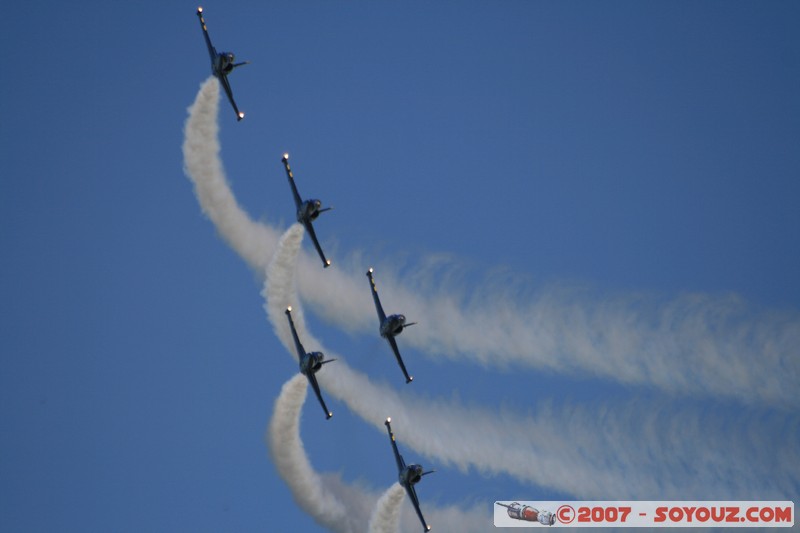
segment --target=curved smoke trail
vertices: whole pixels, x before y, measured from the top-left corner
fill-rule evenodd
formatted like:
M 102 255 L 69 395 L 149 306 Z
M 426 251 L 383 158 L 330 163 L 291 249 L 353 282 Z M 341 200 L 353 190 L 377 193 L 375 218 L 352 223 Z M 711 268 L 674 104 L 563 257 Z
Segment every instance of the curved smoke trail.
M 404 523 L 413 524 L 417 521 L 416 515 L 409 509 L 401 515 L 401 509 L 405 494 L 404 490 L 397 482 L 380 498 L 368 491 L 346 485 L 336 476 L 318 474 L 311 465 L 300 436 L 300 425 L 301 413 L 307 394 L 307 380 L 302 374 L 297 374 L 284 384 L 276 401 L 271 419 L 265 437 L 273 460 L 280 476 L 288 485 L 297 504 L 319 524 L 338 533 L 362 533 L 369 519 L 369 530 L 376 533 L 396 531 L 401 516 Z M 472 510 L 465 511 L 451 506 L 440 509 L 432 508 L 429 514 L 455 530 L 467 533 L 485 531 L 487 524 L 491 523 L 490 515 Z
M 626 296 L 600 298 L 574 291 L 545 289 L 523 303 L 511 288 L 488 282 L 485 289 L 469 294 L 437 288 L 443 277 L 428 274 L 430 265 L 425 265 L 401 287 L 388 267 L 377 272 L 384 300 L 419 322 L 414 334 L 403 340 L 428 354 L 500 367 L 523 365 L 552 372 L 596 376 L 628 384 L 651 384 L 674 394 L 710 394 L 750 404 L 762 403 L 792 409 L 800 406 L 800 317 L 797 312 L 754 312 L 735 296 L 719 297 L 690 293 L 662 303 L 653 298 Z M 218 82 L 212 77 L 204 83 L 189 111 L 183 148 L 186 174 L 194 182 L 197 199 L 222 236 L 243 259 L 260 274 L 265 269 L 277 245 L 278 232 L 273 228 L 253 221 L 237 203 L 224 174 L 219 155 L 217 115 L 219 94 Z M 304 253 L 299 260 L 300 293 L 318 315 L 350 331 L 368 331 L 375 327 L 375 319 L 363 273 L 365 265 L 352 269 L 356 274 L 348 275 L 339 268 L 320 277 L 318 260 Z
M 287 483 L 297 504 L 311 516 L 317 523 L 334 531 L 345 533 L 359 530 L 341 527 L 348 522 L 348 509 L 330 492 L 324 489 L 322 478 L 313 470 L 300 437 L 300 422 L 301 410 L 307 396 L 307 382 L 305 376 L 298 374 L 284 384 L 275 403 L 273 414 L 268 427 L 266 438 L 272 458 L 280 475 Z
M 237 202 L 227 181 L 220 156 L 221 149 L 218 138 L 218 123 L 219 81 L 211 75 L 202 85 L 194 103 L 188 110 L 189 114 L 184 131 L 185 138 L 183 146 L 184 171 L 193 183 L 196 195 L 204 213 L 211 219 L 220 234 L 237 253 L 252 267 L 262 271 L 268 262 L 277 243 L 278 232 L 272 228 L 253 221 Z
M 344 400 L 355 412 L 379 428 L 387 409 L 397 421 L 407 420 L 409 446 L 448 465 L 510 475 L 584 497 L 604 497 L 613 492 L 620 497 L 705 497 L 711 490 L 716 497 L 743 498 L 781 497 L 798 493 L 798 417 L 776 417 L 745 409 L 735 425 L 715 417 L 714 411 L 703 414 L 691 411 L 665 413 L 661 406 L 649 403 L 584 407 L 540 407 L 537 413 L 523 419 L 511 412 L 495 412 L 398 396 L 392 389 L 375 387 L 367 378 L 341 365 L 320 381 L 338 396 L 346 396 L 345 386 L 356 386 L 366 399 L 383 399 L 382 405 L 350 398 Z M 609 368 L 637 365 L 633 355 L 644 341 L 635 339 L 643 323 L 661 334 L 644 340 L 657 346 L 641 351 L 656 362 L 643 363 L 622 381 L 651 375 L 652 367 L 663 363 L 663 381 L 675 377 L 675 369 L 662 361 L 662 354 L 672 354 L 684 344 L 689 354 L 694 344 L 726 361 L 733 362 L 733 371 L 712 382 L 712 393 L 729 384 L 731 394 L 744 400 L 795 404 L 785 391 L 797 381 L 797 360 L 785 344 L 798 333 L 794 316 L 771 318 L 731 337 L 745 348 L 727 347 L 721 342 L 731 330 L 730 317 L 736 315 L 736 301 L 719 312 L 703 297 L 641 313 L 649 305 L 605 304 L 618 318 L 610 322 L 604 318 L 602 301 L 589 313 L 583 298 L 552 297 L 552 309 L 511 305 L 488 312 L 479 298 L 466 301 L 451 297 L 440 299 L 434 290 L 432 299 L 441 303 L 430 322 L 437 323 L 439 317 L 452 317 L 450 322 L 442 321 L 442 343 L 457 337 L 460 328 L 447 329 L 454 320 L 464 332 L 478 323 L 492 331 L 510 318 L 544 324 L 549 313 L 562 318 L 569 332 L 551 324 L 538 336 L 557 348 L 559 337 L 577 336 L 575 351 L 582 355 L 570 370 L 594 368 L 585 360 L 616 357 L 613 346 L 623 347 Z M 224 238 L 256 269 L 268 263 L 277 245 L 277 231 L 253 222 L 236 203 L 222 172 L 216 126 L 217 87 L 209 80 L 203 86 L 187 122 L 184 149 L 187 173 L 194 182 L 199 201 Z M 352 315 L 357 329 L 375 324 L 368 296 L 359 301 L 355 296 L 366 281 L 334 271 L 320 288 L 317 261 L 301 257 L 298 268 L 305 300 L 313 303 L 316 310 L 331 315 L 344 304 L 361 310 Z M 407 311 L 423 302 L 406 290 L 394 288 L 390 276 L 381 272 L 381 291 L 394 306 Z M 753 349 L 766 343 L 771 336 L 775 348 L 765 349 L 766 363 L 753 366 L 753 376 L 763 380 L 763 391 L 731 376 L 741 376 Z M 511 321 L 500 332 L 512 342 L 523 327 Z M 349 489 L 323 477 L 321 483 L 336 486 L 335 494 L 350 494 Z M 276 300 L 292 298 L 294 285 L 286 285 Z M 677 390 L 695 390 L 702 385 L 682 385 Z M 466 340 L 466 346 L 479 345 L 480 339 Z M 669 332 L 675 327 L 682 332 L 672 339 Z M 700 317 L 695 324 L 682 316 Z M 605 376 L 608 369 L 595 372 Z
M 398 531 L 400 512 L 400 506 L 406 496 L 405 490 L 399 483 L 395 483 L 381 495 L 370 518 L 368 533 L 397 533 Z
M 267 272 L 263 291 L 264 307 L 276 334 L 292 358 L 294 348 L 290 328 L 281 313 L 292 304 L 295 325 L 306 347 L 339 360 L 317 376 L 321 386 L 381 432 L 387 413 L 404 429 L 404 443 L 441 464 L 493 474 L 503 474 L 586 498 L 601 498 L 610 493 L 622 499 L 703 497 L 711 489 L 717 497 L 744 498 L 797 493 L 800 476 L 800 450 L 797 446 L 800 417 L 770 419 L 757 412 L 742 412 L 735 425 L 728 424 L 711 409 L 701 414 L 691 410 L 668 412 L 653 402 L 635 401 L 627 404 L 586 407 L 563 405 L 554 408 L 543 404 L 533 416 L 522 417 L 506 410 L 489 410 L 399 393 L 386 384 L 378 386 L 362 374 L 350 368 L 343 357 L 328 350 L 308 332 L 295 289 L 295 266 L 304 232 L 303 227 L 296 223 L 282 236 Z M 774 434 L 788 437 L 780 442 L 773 442 Z
M 345 485 L 335 476 L 321 476 L 314 471 L 306 455 L 299 431 L 300 413 L 306 397 L 307 385 L 305 377 L 299 374 L 285 383 L 276 403 L 266 436 L 272 458 L 281 477 L 286 481 L 297 503 L 318 523 L 334 531 L 345 533 L 361 533 L 370 515 L 365 509 L 373 509 L 377 496 Z M 195 191 L 203 210 L 211 219 L 225 240 L 253 267 L 268 264 L 278 240 L 277 231 L 252 221 L 237 203 L 226 180 L 219 155 L 217 116 L 219 93 L 219 86 L 216 78 L 211 77 L 203 83 L 195 103 L 189 110 L 183 149 L 186 173 L 195 184 Z M 488 517 L 478 513 L 445 508 L 431 511 L 432 516 L 445 516 L 450 524 L 464 532 L 484 530 L 475 528 L 476 524 L 487 523 Z M 384 514 L 378 507 L 373 513 Z M 407 513 L 411 521 L 417 517 Z

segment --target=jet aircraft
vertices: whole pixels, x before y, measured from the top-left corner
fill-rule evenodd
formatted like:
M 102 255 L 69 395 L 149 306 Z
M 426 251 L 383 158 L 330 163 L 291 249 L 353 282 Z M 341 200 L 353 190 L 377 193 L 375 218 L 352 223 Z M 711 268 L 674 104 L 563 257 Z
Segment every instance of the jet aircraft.
M 388 431 L 396 461 L 398 470 L 398 481 L 405 489 L 423 526 L 425 532 L 430 531 L 431 527 L 426 522 L 420 509 L 419 502 L 414 486 L 423 476 L 434 472 L 433 470 L 424 472 L 422 466 L 418 464 L 407 465 L 398 450 L 390 423 L 392 418 L 387 418 L 385 422 Z
M 203 8 L 198 6 L 197 13 L 210 56 L 212 73 L 219 81 L 223 87 L 239 121 L 244 118 L 244 113 L 239 110 L 234 100 L 231 88 L 227 76 L 237 67 L 247 64 L 248 62 L 244 62 L 236 63 L 234 54 L 230 52 L 217 52 L 211 42 L 203 16 Z
M 282 158 L 293 195 L 296 207 L 296 220 L 304 226 L 312 241 L 322 261 L 324 269 L 331 265 L 331 261 L 326 258 L 322 250 L 313 227 L 312 223 L 321 213 L 331 210 L 333 207 L 321 208 L 321 201 L 317 199 L 302 200 L 298 192 L 289 163 L 289 154 L 285 153 Z
M 326 416 L 326 419 L 331 419 L 332 413 L 328 409 L 322 397 L 318 383 L 315 375 L 323 365 L 336 360 L 334 359 L 324 360 L 324 354 L 320 352 L 313 352 L 307 353 L 304 349 L 299 339 L 291 314 L 292 307 L 290 305 L 285 312 L 289 322 L 299 359 L 299 364 L 301 373 L 306 376 L 313 389 Z
M 370 281 L 374 301 L 380 324 L 380 335 L 387 339 L 394 353 L 398 363 L 406 379 L 406 383 L 413 381 L 413 377 L 408 374 L 398 348 L 397 343 L 394 337 L 402 332 L 404 328 L 417 323 L 406 323 L 406 317 L 401 314 L 394 314 L 387 317 L 382 307 L 377 291 L 376 285 L 373 276 L 373 269 L 370 267 L 366 274 Z

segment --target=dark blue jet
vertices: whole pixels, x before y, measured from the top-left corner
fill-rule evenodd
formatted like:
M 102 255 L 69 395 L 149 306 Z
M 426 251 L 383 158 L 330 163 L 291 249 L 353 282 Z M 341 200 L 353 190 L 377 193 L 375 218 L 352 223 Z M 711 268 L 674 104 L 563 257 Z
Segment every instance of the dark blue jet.
M 331 210 L 331 207 L 325 208 L 321 208 L 321 201 L 317 199 L 302 200 L 298 192 L 289 163 L 289 154 L 285 153 L 282 158 L 293 195 L 296 207 L 296 220 L 304 226 L 306 231 L 309 235 L 320 257 L 325 268 L 331 265 L 331 261 L 326 258 L 322 250 L 313 227 L 312 223 L 321 213 Z
M 212 45 L 203 16 L 203 8 L 198 6 L 197 13 L 208 49 L 211 62 L 212 74 L 217 77 L 224 89 L 237 117 L 237 121 L 244 119 L 244 113 L 239 111 L 233 97 L 231 88 L 227 78 L 234 68 L 247 64 L 249 62 L 244 62 L 236 63 L 234 54 L 230 52 L 218 52 Z
M 401 314 L 394 314 L 387 317 L 382 307 L 377 291 L 376 285 L 373 276 L 373 269 L 370 267 L 366 274 L 370 281 L 374 301 L 380 324 L 380 335 L 387 339 L 394 353 L 398 363 L 405 377 L 407 383 L 413 382 L 413 377 L 408 374 L 398 348 L 397 343 L 394 337 L 402 332 L 404 328 L 417 323 L 406 323 L 406 317 Z
M 285 312 L 289 322 L 299 359 L 300 372 L 306 376 L 314 391 L 328 420 L 332 417 L 332 412 L 329 411 L 322 397 L 318 383 L 315 374 L 321 369 L 322 365 L 336 360 L 334 359 L 324 361 L 324 354 L 320 352 L 315 352 L 307 353 L 304 349 L 300 341 L 293 322 L 291 314 L 291 306 Z
M 405 489 L 423 526 L 425 532 L 430 531 L 431 527 L 426 522 L 420 509 L 419 500 L 415 490 L 414 485 L 420 481 L 423 476 L 434 472 L 433 470 L 424 472 L 422 466 L 418 464 L 407 465 L 398 450 L 390 423 L 392 418 L 387 418 L 385 422 L 388 431 L 396 461 L 398 470 L 398 481 Z

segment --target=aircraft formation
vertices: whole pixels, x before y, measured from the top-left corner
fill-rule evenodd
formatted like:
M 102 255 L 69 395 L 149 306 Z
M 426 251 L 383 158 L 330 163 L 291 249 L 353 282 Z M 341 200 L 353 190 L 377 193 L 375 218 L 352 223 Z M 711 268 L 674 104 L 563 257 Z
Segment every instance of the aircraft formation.
M 284 153 L 281 159 L 285 169 L 295 204 L 297 222 L 303 225 L 313 244 L 322 262 L 324 268 L 331 266 L 331 261 L 326 258 L 318 239 L 313 223 L 321 213 L 331 210 L 332 206 L 323 208 L 320 199 L 309 199 L 303 200 L 298 191 L 289 162 L 289 153 Z M 237 121 L 244 119 L 244 112 L 240 111 L 235 101 L 228 77 L 235 68 L 247 64 L 247 61 L 237 63 L 233 52 L 218 52 L 212 43 L 203 15 L 203 7 L 198 7 L 196 12 L 207 47 L 211 63 L 211 71 L 221 84 L 236 115 Z M 407 370 L 395 339 L 405 328 L 415 324 L 414 322 L 407 323 L 405 315 L 399 314 L 386 315 L 378 295 L 372 267 L 366 272 L 379 321 L 379 335 L 387 340 L 407 383 L 411 383 L 413 379 Z M 285 310 L 297 353 L 300 372 L 306 377 L 314 392 L 327 420 L 334 415 L 326 406 L 316 376 L 325 364 L 335 361 L 335 359 L 326 360 L 323 352 L 306 352 L 298 335 L 292 316 L 292 306 Z M 385 422 L 389 435 L 398 471 L 398 482 L 405 490 L 425 531 L 431 530 L 422 513 L 415 486 L 423 476 L 434 471 L 423 471 L 423 467 L 418 464 L 407 465 L 399 452 L 391 426 L 391 418 L 387 418 Z

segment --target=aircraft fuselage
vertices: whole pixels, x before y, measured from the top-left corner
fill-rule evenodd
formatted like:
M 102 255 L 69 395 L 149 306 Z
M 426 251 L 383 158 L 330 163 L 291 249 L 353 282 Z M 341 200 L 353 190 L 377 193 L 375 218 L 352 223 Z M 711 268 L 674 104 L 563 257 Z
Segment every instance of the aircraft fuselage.
M 401 333 L 405 327 L 406 317 L 401 314 L 395 314 L 387 317 L 381 322 L 380 329 L 380 333 L 382 337 L 393 337 Z
M 322 211 L 321 208 L 321 201 L 317 199 L 311 199 L 302 202 L 298 207 L 296 217 L 298 222 L 302 224 L 316 220 Z
M 230 52 L 224 52 L 220 54 L 219 52 L 212 63 L 212 73 L 218 77 L 227 75 L 234 69 L 235 63 L 235 55 Z
M 320 352 L 312 352 L 310 353 L 306 353 L 300 362 L 300 370 L 303 375 L 307 375 L 315 373 L 321 368 L 324 360 L 324 355 Z
M 400 471 L 398 478 L 400 484 L 404 486 L 414 485 L 419 482 L 422 476 L 423 470 L 422 466 L 417 464 L 409 465 Z

